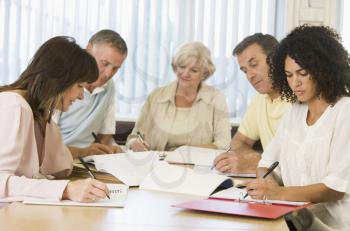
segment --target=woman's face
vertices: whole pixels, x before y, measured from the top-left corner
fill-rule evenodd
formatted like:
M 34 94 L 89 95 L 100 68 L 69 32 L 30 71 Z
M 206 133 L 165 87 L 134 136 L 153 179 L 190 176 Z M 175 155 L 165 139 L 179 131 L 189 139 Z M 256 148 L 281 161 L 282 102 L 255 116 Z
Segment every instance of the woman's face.
M 58 109 L 60 109 L 64 112 L 68 111 L 69 108 L 76 99 L 80 99 L 81 101 L 84 97 L 83 92 L 83 85 L 87 83 L 75 83 L 75 84 L 66 90 L 63 94 L 63 98 L 61 107 Z
M 197 89 L 202 80 L 204 80 L 204 69 L 198 62 L 195 58 L 189 58 L 186 63 L 177 66 L 176 68 L 176 72 L 175 72 L 178 79 L 178 86 L 180 87 Z
M 305 103 L 309 103 L 317 99 L 316 89 L 316 85 L 314 81 L 312 80 L 312 76 L 304 69 L 299 66 L 295 61 L 295 60 L 288 56 L 287 57 L 285 61 L 285 73 L 287 77 L 288 84 L 299 101 Z

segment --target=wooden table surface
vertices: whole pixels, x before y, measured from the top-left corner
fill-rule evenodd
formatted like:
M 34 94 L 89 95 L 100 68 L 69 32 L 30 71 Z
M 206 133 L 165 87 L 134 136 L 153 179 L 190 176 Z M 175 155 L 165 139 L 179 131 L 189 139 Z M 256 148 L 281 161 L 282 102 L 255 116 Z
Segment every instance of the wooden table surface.
M 210 213 L 192 211 L 171 207 L 174 204 L 198 198 L 193 196 L 159 192 L 139 190 L 138 188 L 131 188 L 128 193 L 128 197 L 124 208 L 68 207 L 36 205 L 25 205 L 21 203 L 13 203 L 0 209 L 0 231 L 6 231 L 29 230 L 42 231 L 55 231 L 80 230 L 87 231 L 94 230 L 98 231 L 135 230 L 170 231 L 191 230 L 215 230 L 213 231 L 226 230 L 272 231 L 274 230 L 278 231 L 289 230 L 283 218 L 272 220 L 260 219 Z

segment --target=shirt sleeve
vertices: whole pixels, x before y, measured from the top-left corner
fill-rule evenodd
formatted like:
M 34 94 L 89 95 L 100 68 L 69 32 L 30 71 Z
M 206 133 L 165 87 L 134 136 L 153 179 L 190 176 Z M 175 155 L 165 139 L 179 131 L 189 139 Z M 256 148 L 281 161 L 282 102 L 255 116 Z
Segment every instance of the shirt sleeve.
M 115 108 L 115 89 L 113 81 L 111 87 L 106 89 L 113 91 L 110 93 L 111 95 L 109 106 L 107 110 L 105 118 L 103 122 L 103 124 L 99 132 L 99 134 L 111 135 L 115 134 L 115 122 L 116 124 L 115 113 L 116 109 Z
M 113 97 L 111 104 L 112 105 L 108 107 L 107 113 L 103 123 L 103 125 L 99 133 L 101 134 L 112 135 L 115 133 L 115 121 L 116 123 L 115 116 L 115 100 Z
M 35 144 L 31 138 L 34 136 L 32 112 L 24 108 L 18 103 L 8 102 L 8 104 L 0 106 L 1 113 L 0 114 L 0 141 L 1 145 L 0 154 L 0 199 L 9 198 L 15 198 L 12 200 L 22 200 L 17 198 L 34 197 L 52 199 L 57 200 L 61 199 L 64 190 L 68 182 L 67 180 L 57 181 L 52 181 L 45 179 L 32 179 L 23 175 L 17 177 L 16 172 L 21 169 L 22 165 L 32 165 L 33 173 L 34 178 L 35 170 L 39 170 L 38 162 L 30 155 L 37 155 L 36 150 Z
M 214 130 L 213 128 L 214 134 L 214 144 L 220 149 L 226 149 L 229 147 L 231 139 L 231 135 L 230 134 L 231 128 L 229 120 L 228 110 L 225 96 L 223 94 L 219 93 L 220 94 L 217 94 L 213 102 L 214 106 Z
M 259 133 L 257 117 L 257 109 L 259 106 L 259 95 L 257 95 L 253 100 L 249 106 L 239 126 L 238 131 L 243 135 L 255 141 L 259 140 Z
M 153 94 L 150 94 L 147 99 L 142 108 L 139 116 L 132 131 L 127 138 L 126 146 L 129 150 L 131 145 L 137 138 L 137 133 L 138 131 L 142 133 L 143 134 L 147 133 L 148 130 L 146 129 L 144 125 L 148 123 L 150 121 L 147 121 L 148 115 L 150 114 L 151 108 L 150 110 L 151 103 L 151 99 Z M 150 123 L 149 126 L 151 126 Z M 145 137 L 148 138 L 148 136 Z
M 329 160 L 327 168 L 327 175 L 323 178 L 322 182 L 328 187 L 337 191 L 341 192 L 345 192 L 350 195 L 350 132 L 349 127 L 350 129 L 350 100 L 347 103 L 343 105 L 337 117 L 336 123 L 334 127 L 333 135 L 332 140 L 330 145 L 330 149 Z

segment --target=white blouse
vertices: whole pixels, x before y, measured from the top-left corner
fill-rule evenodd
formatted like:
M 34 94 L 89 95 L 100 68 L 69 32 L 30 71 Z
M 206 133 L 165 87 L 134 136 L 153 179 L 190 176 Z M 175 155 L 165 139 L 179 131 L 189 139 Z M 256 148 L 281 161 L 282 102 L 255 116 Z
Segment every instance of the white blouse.
M 304 186 L 319 183 L 324 183 L 327 187 L 340 192 L 345 192 L 345 196 L 341 200 L 334 202 L 320 203 L 315 210 L 319 211 L 316 215 L 326 224 L 334 228 L 341 228 L 350 227 L 350 217 L 348 213 L 350 210 L 350 106 L 350 97 L 344 97 L 333 106 L 329 106 L 313 126 L 308 126 L 306 122 L 308 106 L 304 104 L 294 104 L 291 110 L 284 117 L 274 139 L 267 147 L 258 166 L 261 167 L 268 167 L 275 161 L 279 161 L 280 164 L 276 172 L 280 175 L 285 186 Z

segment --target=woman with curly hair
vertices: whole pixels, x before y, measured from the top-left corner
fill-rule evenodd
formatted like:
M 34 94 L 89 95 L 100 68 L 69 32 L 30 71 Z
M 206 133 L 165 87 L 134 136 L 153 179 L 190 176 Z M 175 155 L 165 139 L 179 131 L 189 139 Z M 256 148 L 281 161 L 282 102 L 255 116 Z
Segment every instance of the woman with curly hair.
M 350 209 L 350 105 L 349 91 L 350 87 L 350 61 L 348 53 L 341 44 L 339 35 L 329 27 L 303 25 L 293 30 L 280 44 L 273 54 L 270 65 L 270 75 L 273 81 L 274 88 L 280 92 L 282 98 L 293 103 L 291 110 L 285 115 L 275 137 L 263 154 L 257 170 L 258 179 L 251 181 L 247 184 L 247 189 L 250 196 L 256 199 L 269 199 L 312 202 L 316 204 L 309 209 L 294 214 L 293 222 L 297 228 L 304 230 L 315 230 L 344 229 L 350 227 L 350 217 L 346 214 Z M 278 160 L 280 164 L 274 176 L 262 178 L 268 166 Z M 280 176 L 284 186 L 277 185 L 276 176 Z

